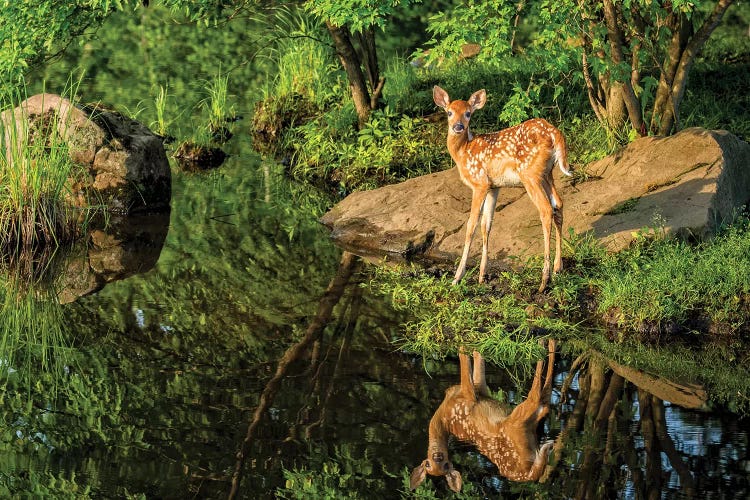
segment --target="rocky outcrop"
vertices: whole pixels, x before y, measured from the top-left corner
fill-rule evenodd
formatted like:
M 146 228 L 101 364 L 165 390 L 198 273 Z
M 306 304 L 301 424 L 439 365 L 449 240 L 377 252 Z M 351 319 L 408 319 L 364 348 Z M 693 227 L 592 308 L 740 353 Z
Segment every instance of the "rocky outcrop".
M 66 99 L 54 94 L 38 94 L 26 100 L 13 110 L 4 111 L 0 116 L 3 126 L 2 143 L 7 152 L 16 147 L 16 153 L 7 155 L 11 159 L 21 157 L 19 150 L 30 141 L 46 140 L 44 132 L 55 129 L 66 144 L 71 158 L 74 162 L 85 167 L 85 175 L 70 180 L 70 193 L 67 201 L 76 206 L 103 205 L 118 213 L 132 213 L 161 210 L 169 206 L 171 193 L 171 172 L 161 139 L 140 123 L 113 111 L 90 106 L 79 108 Z
M 721 224 L 731 221 L 739 209 L 750 201 L 750 146 L 728 132 L 692 128 L 666 138 L 641 138 L 614 155 L 588 165 L 588 181 L 574 185 L 557 177 L 556 182 L 565 203 L 565 233 L 570 227 L 578 234 L 591 232 L 612 250 L 620 250 L 630 243 L 635 232 L 645 227 L 659 227 L 670 233 L 680 233 L 703 237 L 715 231 Z M 429 259 L 454 261 L 462 250 L 470 204 L 470 189 L 462 184 L 455 168 L 371 191 L 353 193 L 324 216 L 321 221 L 330 228 L 333 239 L 342 246 L 361 255 L 372 256 L 422 254 Z M 522 188 L 503 188 L 500 193 L 489 244 L 490 258 L 495 262 L 542 253 L 542 233 L 537 212 Z M 481 237 L 474 237 L 472 254 L 475 258 L 481 249 Z

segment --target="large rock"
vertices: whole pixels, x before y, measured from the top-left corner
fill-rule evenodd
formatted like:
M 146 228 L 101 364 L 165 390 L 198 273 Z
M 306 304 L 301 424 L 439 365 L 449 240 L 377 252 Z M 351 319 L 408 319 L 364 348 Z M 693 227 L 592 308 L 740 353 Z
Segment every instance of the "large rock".
M 721 224 L 732 220 L 738 209 L 750 201 L 750 146 L 728 132 L 691 128 L 667 138 L 644 138 L 637 140 L 616 154 L 589 165 L 590 180 L 573 186 L 559 178 L 559 170 L 555 169 L 556 183 L 565 203 L 564 232 L 571 228 L 578 234 L 591 232 L 612 250 L 620 250 L 629 244 L 635 232 L 644 227 L 662 227 L 669 233 L 688 233 L 700 238 L 716 230 Z M 423 254 L 428 258 L 452 261 L 461 254 L 470 204 L 470 189 L 461 183 L 457 172 L 455 168 L 371 191 L 353 193 L 336 206 L 321 219 L 329 227 L 336 242 L 357 254 L 371 256 Z M 541 253 L 543 248 L 541 225 L 537 212 L 523 188 L 503 188 L 499 198 L 490 239 L 490 257 L 494 262 Z M 481 237 L 477 233 L 472 246 L 472 257 L 481 251 Z
M 38 94 L 26 100 L 13 110 L 6 110 L 0 116 L 3 132 L 0 138 L 6 152 L 16 151 L 6 156 L 11 160 L 22 156 L 20 151 L 27 142 L 44 139 L 53 126 L 67 145 L 71 158 L 74 162 L 85 167 L 86 174 L 81 178 L 71 179 L 68 201 L 75 206 L 103 205 L 119 213 L 131 213 L 161 210 L 169 206 L 171 193 L 171 172 L 161 139 L 140 123 L 112 111 L 90 107 L 79 109 L 68 100 L 53 94 Z

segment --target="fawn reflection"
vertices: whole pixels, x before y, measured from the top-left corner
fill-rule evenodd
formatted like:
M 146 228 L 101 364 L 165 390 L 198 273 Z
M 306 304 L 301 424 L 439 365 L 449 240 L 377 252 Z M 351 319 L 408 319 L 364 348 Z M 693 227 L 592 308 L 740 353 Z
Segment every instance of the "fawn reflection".
M 551 339 L 548 344 L 548 356 L 546 373 L 542 384 L 544 361 L 537 363 L 532 387 L 526 400 L 513 409 L 490 397 L 485 377 L 485 361 L 477 351 L 473 352 L 473 374 L 469 356 L 463 352 L 459 355 L 461 383 L 446 390 L 445 398 L 430 421 L 427 457 L 411 474 L 410 486 L 413 490 L 423 482 L 427 474 L 446 477 L 450 490 L 459 491 L 462 485 L 461 475 L 454 467 L 448 456 L 448 438 L 450 434 L 473 445 L 498 467 L 500 474 L 514 481 L 535 481 L 539 479 L 547 464 L 552 441 L 540 445 L 537 435 L 537 426 L 548 413 L 551 393 L 555 352 L 555 342 Z

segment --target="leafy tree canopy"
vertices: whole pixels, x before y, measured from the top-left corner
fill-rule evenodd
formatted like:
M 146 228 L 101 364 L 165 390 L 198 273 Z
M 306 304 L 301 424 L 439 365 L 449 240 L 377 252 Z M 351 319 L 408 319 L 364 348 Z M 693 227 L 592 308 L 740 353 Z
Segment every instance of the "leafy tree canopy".
M 601 122 L 613 129 L 620 129 L 628 119 L 636 132 L 643 135 L 649 131 L 666 135 L 679 125 L 679 108 L 692 64 L 734 0 L 662 1 L 629 0 L 624 2 L 533 1 L 492 0 L 488 2 L 466 2 L 431 18 L 433 57 L 459 53 L 464 43 L 479 43 L 482 47 L 480 58 L 488 60 L 515 54 L 525 54 L 531 64 L 537 65 L 540 82 L 561 82 L 562 76 L 573 70 L 585 85 L 592 108 Z
M 118 0 L 41 0 L 30 2 L 3 0 L 0 4 L 0 82 L 12 85 L 18 82 L 23 73 L 32 65 L 40 61 L 43 57 L 63 48 L 75 37 L 97 28 L 106 16 L 116 9 L 123 9 L 133 2 Z
M 335 0 L 308 0 L 305 4 L 306 9 L 320 18 L 336 26 L 348 26 L 352 32 L 359 32 L 374 27 L 385 28 L 387 19 L 395 15 L 397 7 L 401 6 L 406 7 L 415 2 L 408 0 L 382 0 L 378 1 L 358 0 L 345 0 L 341 1 Z

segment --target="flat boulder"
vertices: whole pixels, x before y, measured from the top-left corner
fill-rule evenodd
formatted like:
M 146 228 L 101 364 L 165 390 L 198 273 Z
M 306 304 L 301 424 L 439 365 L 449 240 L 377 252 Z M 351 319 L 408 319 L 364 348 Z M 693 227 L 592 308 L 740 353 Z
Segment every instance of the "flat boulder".
M 164 210 L 169 207 L 171 195 L 171 172 L 161 138 L 140 123 L 113 111 L 94 106 L 78 106 L 56 94 L 38 94 L 27 99 L 14 109 L 0 113 L 0 143 L 10 161 L 21 156 L 19 151 L 9 155 L 13 148 L 20 149 L 34 140 L 46 140 L 43 135 L 54 129 L 67 146 L 72 161 L 83 167 L 83 174 L 70 179 L 67 199 L 73 206 L 104 205 L 114 212 L 126 214 Z
M 564 202 L 564 237 L 571 227 L 577 234 L 592 233 L 610 250 L 617 251 L 627 247 L 639 230 L 646 227 L 656 227 L 670 234 L 682 234 L 702 238 L 714 233 L 721 225 L 732 221 L 740 209 L 750 201 L 750 145 L 728 132 L 689 128 L 669 137 L 650 137 L 638 139 L 613 155 L 587 165 L 588 180 L 573 185 L 555 169 L 556 184 Z M 470 189 L 461 182 L 457 170 L 453 168 L 370 191 L 352 193 L 321 218 L 337 244 L 360 255 L 380 257 L 388 255 L 410 256 L 419 255 L 438 261 L 453 261 L 461 255 L 470 205 Z M 502 188 L 500 192 L 489 243 L 489 257 L 496 263 L 543 253 L 541 224 L 536 210 L 523 188 Z M 482 248 L 478 229 L 472 245 L 471 255 L 476 259 Z

